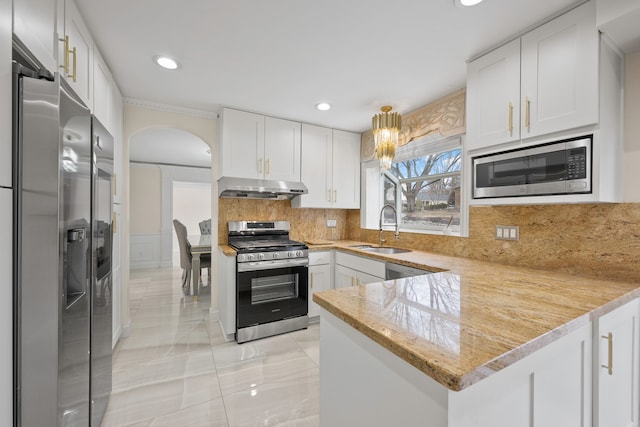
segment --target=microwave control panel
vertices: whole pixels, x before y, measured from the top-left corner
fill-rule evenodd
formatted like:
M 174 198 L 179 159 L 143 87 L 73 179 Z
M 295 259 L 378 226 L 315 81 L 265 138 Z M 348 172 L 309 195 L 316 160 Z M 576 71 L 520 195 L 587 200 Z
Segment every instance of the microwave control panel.
M 567 174 L 567 180 L 582 179 L 586 178 L 587 170 L 587 164 L 586 166 L 587 158 L 586 147 L 581 147 L 577 148 L 574 148 L 567 150 L 567 165 L 568 169 Z

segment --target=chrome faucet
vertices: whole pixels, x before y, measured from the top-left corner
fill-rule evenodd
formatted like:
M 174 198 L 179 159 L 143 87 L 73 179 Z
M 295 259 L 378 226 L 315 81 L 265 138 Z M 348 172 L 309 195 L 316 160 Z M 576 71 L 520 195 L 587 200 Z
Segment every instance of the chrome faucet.
M 389 204 L 385 204 L 382 208 L 380 212 L 379 225 L 379 243 L 381 247 L 386 241 L 383 237 L 383 229 L 382 227 L 383 215 L 386 208 L 390 208 L 394 211 L 395 225 L 395 240 L 399 239 L 399 223 L 396 209 L 393 205 Z

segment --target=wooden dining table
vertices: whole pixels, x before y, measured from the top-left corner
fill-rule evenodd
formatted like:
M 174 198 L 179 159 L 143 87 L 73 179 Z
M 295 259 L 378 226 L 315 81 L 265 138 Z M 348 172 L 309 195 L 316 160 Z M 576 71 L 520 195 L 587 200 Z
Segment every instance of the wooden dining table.
M 191 246 L 192 262 L 192 278 L 194 299 L 197 300 L 199 293 L 199 287 L 201 276 L 201 255 L 207 255 L 211 256 L 211 234 L 202 234 L 200 235 L 188 235 L 188 240 Z M 208 277 L 209 282 L 211 282 L 211 277 Z

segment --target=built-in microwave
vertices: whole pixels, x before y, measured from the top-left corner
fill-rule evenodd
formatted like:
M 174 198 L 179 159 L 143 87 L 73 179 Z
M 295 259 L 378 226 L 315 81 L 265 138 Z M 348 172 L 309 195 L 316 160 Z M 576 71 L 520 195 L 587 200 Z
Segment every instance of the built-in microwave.
M 473 199 L 508 197 L 592 193 L 592 152 L 593 134 L 580 137 L 568 139 L 517 149 L 473 157 L 472 161 L 473 175 Z

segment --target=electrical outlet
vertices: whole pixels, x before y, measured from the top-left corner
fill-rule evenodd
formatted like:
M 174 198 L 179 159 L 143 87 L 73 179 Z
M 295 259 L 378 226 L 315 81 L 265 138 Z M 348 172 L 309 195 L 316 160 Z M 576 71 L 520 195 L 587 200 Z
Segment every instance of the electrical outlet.
M 327 227 L 330 228 L 335 228 L 337 225 L 337 220 L 333 219 L 327 219 Z
M 519 241 L 519 226 L 504 226 L 498 225 L 497 227 L 496 225 L 495 239 L 500 240 Z

